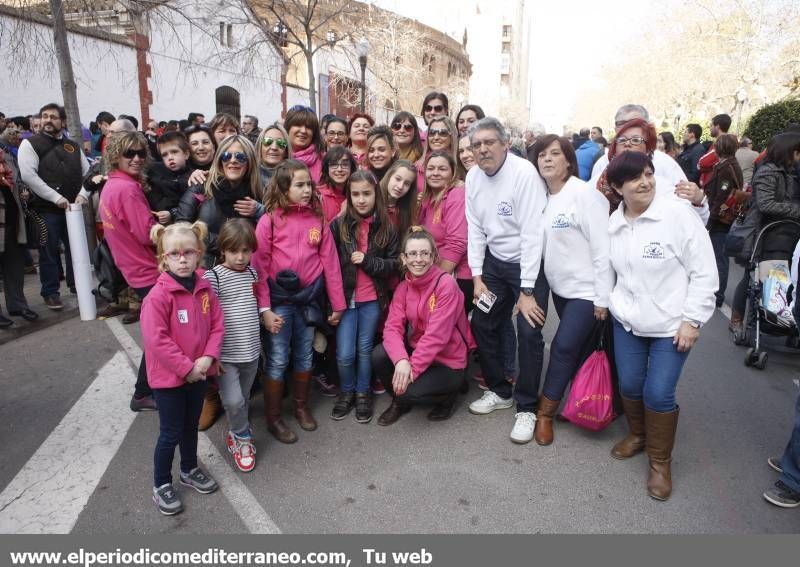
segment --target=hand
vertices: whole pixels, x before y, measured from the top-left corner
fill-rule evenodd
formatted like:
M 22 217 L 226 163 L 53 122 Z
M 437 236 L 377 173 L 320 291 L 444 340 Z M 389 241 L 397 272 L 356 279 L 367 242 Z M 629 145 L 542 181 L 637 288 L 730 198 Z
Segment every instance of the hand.
M 88 199 L 82 195 L 78 195 L 75 200 L 75 204 L 84 205 L 88 203 Z
M 704 193 L 696 183 L 685 181 L 681 181 L 676 186 L 675 194 L 679 197 L 690 201 L 695 206 L 700 206 L 704 198 Z
M 686 321 L 683 321 L 680 326 L 673 340 L 673 344 L 678 346 L 677 347 L 678 352 L 688 352 L 693 346 L 699 337 L 699 330 Z
M 246 217 L 254 217 L 258 208 L 258 202 L 248 196 L 247 198 L 240 200 L 236 201 L 234 205 L 234 210 L 240 215 Z
M 601 321 L 605 321 L 608 316 L 608 309 L 603 307 L 594 306 L 594 316 L 596 320 Z
M 213 357 L 207 356 L 202 356 L 195 361 L 195 365 L 200 369 L 204 376 L 205 376 L 214 361 Z
M 364 253 L 359 251 L 356 251 L 351 254 L 351 260 L 352 264 L 357 265 L 359 265 L 363 263 L 365 257 Z
M 328 323 L 332 326 L 337 326 L 341 320 L 343 312 L 344 311 L 333 311 L 331 315 L 327 318 Z
M 62 197 L 60 197 L 56 203 L 56 206 L 62 209 L 67 209 L 69 206 L 69 202 L 66 198 Z
M 534 297 L 520 293 L 518 301 L 516 305 L 519 312 L 522 313 L 527 322 L 533 327 L 539 326 L 543 326 L 545 321 L 545 314 L 541 308 L 538 305 Z
M 265 327 L 269 332 L 273 334 L 277 334 L 281 329 L 284 322 L 283 318 L 275 313 L 271 310 L 269 310 L 262 313 L 262 320 Z
M 202 380 L 206 378 L 205 374 L 199 369 L 197 361 L 196 361 L 192 368 L 192 370 L 186 375 L 185 380 L 189 383 L 193 383 Z
M 481 276 L 474 276 L 473 279 L 473 287 L 474 285 L 473 294 L 473 303 L 477 303 L 482 293 L 488 293 L 489 291 L 488 287 L 484 284 Z
M 172 217 L 169 211 L 158 211 L 156 214 L 157 219 L 160 224 L 164 224 L 165 225 L 169 223 Z
M 403 359 L 396 364 L 392 380 L 392 385 L 395 395 L 403 395 L 412 381 L 412 369 L 409 360 Z
M 198 168 L 197 170 L 193 171 L 188 180 L 188 186 L 201 185 L 205 183 L 207 176 L 207 172 Z

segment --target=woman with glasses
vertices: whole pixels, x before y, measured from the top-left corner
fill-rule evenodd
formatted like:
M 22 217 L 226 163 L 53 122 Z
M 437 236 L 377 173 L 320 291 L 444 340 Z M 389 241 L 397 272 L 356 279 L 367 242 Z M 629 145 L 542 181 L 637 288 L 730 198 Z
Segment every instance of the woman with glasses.
M 255 148 L 256 149 L 258 166 L 262 191 L 266 190 L 277 166 L 287 159 L 292 158 L 292 151 L 288 141 L 288 135 L 283 127 L 276 122 L 262 130 L 257 140 Z
M 309 107 L 295 106 L 287 112 L 284 123 L 292 153 L 292 158 L 305 164 L 311 174 L 314 183 L 319 183 L 321 173 L 323 145 L 319 123 L 316 115 Z
M 403 159 L 415 163 L 422 157 L 424 151 L 419 128 L 417 121 L 413 114 L 405 111 L 401 111 L 396 114 L 392 120 L 391 124 L 391 128 L 397 148 L 398 154 L 398 159 Z
M 425 155 L 416 163 L 418 172 L 418 188 L 421 192 L 424 188 L 425 176 L 425 167 L 426 157 L 431 153 L 435 151 L 444 151 L 454 155 L 456 151 L 458 136 L 455 126 L 451 119 L 447 117 L 438 117 L 432 119 L 429 124 L 427 134 Z
M 367 142 L 369 129 L 376 123 L 370 115 L 362 113 L 355 113 L 350 119 L 348 126 L 348 130 L 350 145 L 350 150 L 360 167 L 366 167 Z
M 322 202 L 322 212 L 327 225 L 343 212 L 346 188 L 350 175 L 357 170 L 357 164 L 351 152 L 343 146 L 336 146 L 327 152 L 323 160 L 321 177 L 318 189 Z
M 447 96 L 443 93 L 434 91 L 429 93 L 424 97 L 422 105 L 422 114 L 425 124 L 429 126 L 432 119 L 436 117 L 440 117 L 449 116 L 449 101 Z
M 325 133 L 325 144 L 328 151 L 337 146 L 347 146 L 349 142 L 347 124 L 345 120 L 337 117 L 334 117 L 329 120 Z
M 376 178 L 380 182 L 385 174 L 397 158 L 397 153 L 392 133 L 389 127 L 385 125 L 381 125 L 373 127 L 369 130 L 367 144 L 367 168 Z
M 473 123 L 485 117 L 485 114 L 481 107 L 477 105 L 468 104 L 462 107 L 457 114 L 455 123 L 458 130 L 458 135 L 462 137 L 466 135 L 469 128 Z

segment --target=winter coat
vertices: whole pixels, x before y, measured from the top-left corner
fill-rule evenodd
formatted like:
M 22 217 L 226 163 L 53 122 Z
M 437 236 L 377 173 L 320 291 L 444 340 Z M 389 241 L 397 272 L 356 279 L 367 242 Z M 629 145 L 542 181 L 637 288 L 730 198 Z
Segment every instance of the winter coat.
M 713 167 L 711 174 L 706 183 L 704 188 L 709 204 L 710 216 L 707 226 L 710 232 L 729 232 L 730 224 L 724 224 L 719 221 L 720 208 L 735 191 L 744 190 L 744 182 L 741 168 L 735 156 L 716 163 Z
M 186 168 L 174 172 L 161 162 L 154 162 L 145 173 L 145 179 L 150 191 L 145 194 L 152 211 L 169 211 L 173 219 L 177 218 L 179 203 L 188 186 L 188 181 L 191 171 Z
M 700 172 L 698 168 L 698 163 L 700 159 L 707 151 L 701 142 L 696 142 L 693 144 L 685 147 L 684 151 L 677 157 L 677 161 L 683 170 L 688 180 L 695 183 L 699 183 L 700 176 Z
M 752 183 L 754 200 L 762 216 L 762 226 L 774 221 L 785 220 L 792 220 L 800 222 L 800 188 L 798 180 L 793 171 L 788 170 L 773 163 L 765 163 L 760 166 L 753 177 Z M 784 223 L 769 230 L 763 235 L 761 252 L 760 256 L 762 260 L 788 260 L 791 256 L 800 235 L 800 231 L 796 226 L 789 223 Z

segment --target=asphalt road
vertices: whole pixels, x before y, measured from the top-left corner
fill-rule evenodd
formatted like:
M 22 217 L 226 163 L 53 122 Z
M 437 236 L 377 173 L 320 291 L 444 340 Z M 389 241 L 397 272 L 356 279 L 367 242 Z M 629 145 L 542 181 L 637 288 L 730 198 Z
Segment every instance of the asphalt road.
M 186 511 L 169 519 L 157 513 L 151 501 L 152 453 L 159 422 L 154 412 L 133 416 L 124 407 L 133 384 L 134 368 L 108 322 L 72 319 L 0 346 L 0 375 L 4 393 L 0 400 L 0 488 L 0 531 L 18 531 L 26 515 L 45 527 L 58 512 L 61 530 L 81 534 L 230 533 L 265 532 L 320 533 L 800 533 L 800 510 L 781 510 L 766 503 L 760 495 L 777 477 L 766 465 L 766 457 L 780 454 L 790 432 L 800 353 L 770 351 L 768 369 L 760 371 L 743 366 L 744 350 L 729 343 L 726 318 L 718 312 L 705 328 L 684 369 L 678 392 L 681 414 L 673 464 L 674 495 L 666 504 L 650 500 L 645 491 L 647 463 L 643 455 L 624 462 L 610 458 L 607 451 L 626 430 L 623 418 L 598 434 L 557 422 L 553 446 L 513 445 L 507 437 L 513 424 L 513 410 L 498 411 L 488 416 L 473 416 L 467 412 L 467 403 L 481 394 L 474 384 L 451 420 L 436 425 L 427 421 L 424 408 L 416 409 L 389 428 L 328 419 L 333 400 L 316 395 L 312 405 L 320 426 L 316 432 L 304 433 L 289 419 L 301 439 L 294 445 L 281 445 L 266 432 L 261 397 L 252 400 L 251 407 L 259 463 L 251 474 L 234 473 L 224 445 L 224 417 L 207 434 L 211 446 L 200 451 L 201 460 L 226 470 L 221 491 L 207 497 L 181 490 Z M 121 409 L 103 415 L 92 398 L 114 391 Z M 41 460 L 56 438 L 64 449 Z M 544 335 L 551 337 L 557 321 L 553 310 Z M 389 404 L 387 395 L 377 398 L 376 415 Z M 138 327 L 124 328 L 141 345 Z M 79 473 L 89 459 L 94 465 Z M 119 379 L 123 389 L 112 390 Z M 732 274 L 730 290 L 738 279 Z

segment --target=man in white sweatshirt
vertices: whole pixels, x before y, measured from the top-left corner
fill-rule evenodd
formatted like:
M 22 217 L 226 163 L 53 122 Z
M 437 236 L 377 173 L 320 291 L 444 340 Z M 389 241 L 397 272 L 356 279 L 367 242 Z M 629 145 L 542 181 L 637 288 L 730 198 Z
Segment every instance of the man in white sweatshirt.
M 544 345 L 541 329 L 545 321 L 549 290 L 541 265 L 544 236 L 543 212 L 546 205 L 546 186 L 531 163 L 508 152 L 509 136 L 500 122 L 495 118 L 487 117 L 475 123 L 468 133 L 478 166 L 469 172 L 466 178 L 468 234 L 468 259 L 474 282 L 474 297 L 478 305 L 490 293 L 497 297 L 487 313 L 477 307 L 473 312 L 472 328 L 479 347 L 481 369 L 488 388 L 481 398 L 470 405 L 470 411 L 475 414 L 485 414 L 517 404 L 516 422 L 511 433 L 512 442 L 525 443 L 532 440 L 538 399 L 537 387 L 542 368 Z M 503 370 L 503 358 L 500 346 L 501 329 L 511 315 L 515 304 L 519 311 L 517 323 L 520 374 L 515 388 L 506 380 Z

